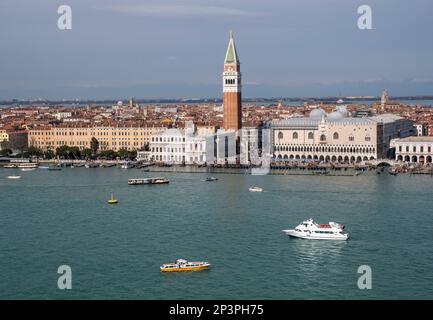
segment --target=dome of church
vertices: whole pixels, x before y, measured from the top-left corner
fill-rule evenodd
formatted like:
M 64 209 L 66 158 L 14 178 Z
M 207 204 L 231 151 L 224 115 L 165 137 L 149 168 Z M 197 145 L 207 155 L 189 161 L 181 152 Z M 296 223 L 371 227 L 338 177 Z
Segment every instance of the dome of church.
M 309 117 L 312 118 L 319 119 L 323 117 L 321 116 L 326 116 L 326 112 L 323 109 L 319 108 L 315 108 L 317 109 L 313 109 L 310 113 Z
M 348 116 L 349 114 L 348 110 L 347 110 L 346 106 L 343 105 L 341 106 L 336 107 L 334 111 L 328 115 L 328 118 L 333 119 L 340 119 Z
M 335 111 L 337 111 L 343 115 L 343 117 L 347 117 L 349 114 L 349 113 L 345 105 L 340 105 L 342 106 L 338 106 Z
M 338 111 L 335 111 L 331 112 L 328 116 L 329 119 L 340 119 L 344 117 L 342 113 Z

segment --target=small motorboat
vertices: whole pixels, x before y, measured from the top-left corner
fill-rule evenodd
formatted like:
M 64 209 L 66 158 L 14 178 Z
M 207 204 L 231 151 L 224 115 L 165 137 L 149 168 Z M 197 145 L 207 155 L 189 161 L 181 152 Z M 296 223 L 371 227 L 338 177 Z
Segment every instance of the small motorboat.
M 388 171 L 389 174 L 392 175 L 397 175 L 398 173 L 398 171 L 394 168 L 390 168 Z
M 218 178 L 214 177 L 208 177 L 203 181 L 218 181 Z
M 189 262 L 186 260 L 182 259 L 178 259 L 175 263 L 165 264 L 163 264 L 160 268 L 161 272 L 173 272 L 194 271 L 201 271 L 209 268 L 210 264 L 207 262 L 202 261 L 196 262 Z
M 9 176 L 6 178 L 11 179 L 20 179 L 21 177 L 22 176 L 14 175 L 13 176 Z
M 151 179 L 150 185 L 151 184 L 168 184 L 170 182 L 169 179 L 163 178 L 157 177 L 159 178 L 155 178 Z
M 123 163 L 121 166 L 121 169 L 130 169 L 134 167 L 134 164 L 133 164 L 129 162 L 125 162 L 127 163 Z
M 48 170 L 53 171 L 59 171 L 63 169 L 59 166 L 57 165 L 51 165 L 53 166 L 49 166 Z
M 108 203 L 108 204 L 112 205 L 113 204 L 118 204 L 118 200 L 114 198 L 113 194 L 111 194 L 111 198 L 107 201 Z
M 262 192 L 263 190 L 263 189 L 257 186 L 253 186 L 249 188 L 249 191 L 252 192 Z
M 318 175 L 326 175 L 330 174 L 330 171 L 324 170 L 326 171 L 314 171 L 313 174 Z
M 19 170 L 24 171 L 33 171 L 36 169 L 34 168 L 22 168 Z

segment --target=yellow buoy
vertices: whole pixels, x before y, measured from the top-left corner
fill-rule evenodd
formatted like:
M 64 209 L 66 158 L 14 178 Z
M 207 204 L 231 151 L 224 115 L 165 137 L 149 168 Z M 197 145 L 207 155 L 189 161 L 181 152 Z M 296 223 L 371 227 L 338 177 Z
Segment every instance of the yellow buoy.
M 117 204 L 118 202 L 118 200 L 114 198 L 113 194 L 111 194 L 111 198 L 108 200 L 108 204 Z

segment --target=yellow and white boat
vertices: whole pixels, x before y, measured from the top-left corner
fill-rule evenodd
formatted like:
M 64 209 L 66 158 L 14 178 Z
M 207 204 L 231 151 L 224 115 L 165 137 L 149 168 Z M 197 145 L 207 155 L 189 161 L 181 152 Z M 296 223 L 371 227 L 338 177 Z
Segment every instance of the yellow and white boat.
M 111 194 L 111 198 L 107 201 L 109 205 L 110 204 L 117 204 L 118 202 L 118 200 L 114 198 L 113 194 Z
M 167 264 L 163 264 L 160 268 L 161 272 L 173 272 L 194 271 L 201 271 L 209 268 L 210 266 L 211 265 L 207 262 L 199 261 L 201 262 L 189 262 L 186 260 L 182 259 L 178 259 L 175 263 Z

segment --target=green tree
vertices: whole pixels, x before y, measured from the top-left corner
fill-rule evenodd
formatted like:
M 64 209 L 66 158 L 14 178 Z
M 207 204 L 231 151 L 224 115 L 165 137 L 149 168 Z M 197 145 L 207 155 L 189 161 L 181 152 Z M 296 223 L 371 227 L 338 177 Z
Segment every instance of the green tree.
M 137 151 L 135 150 L 131 151 L 128 153 L 128 158 L 132 160 L 136 158 L 137 156 Z
M 118 151 L 118 155 L 122 160 L 128 158 L 129 154 L 128 150 L 127 150 L 123 148 Z
M 105 159 L 112 160 L 114 159 L 118 156 L 116 152 L 112 150 L 106 150 L 101 152 L 100 151 L 99 157 Z
M 63 145 L 57 148 L 56 149 L 56 155 L 60 157 L 61 158 L 68 158 L 69 156 L 69 147 L 65 145 Z
M 69 147 L 69 153 L 70 157 L 75 158 L 73 159 L 79 158 L 81 154 L 80 153 L 80 149 L 77 147 Z
M 90 146 L 92 151 L 92 155 L 95 156 L 96 156 L 97 152 L 99 148 L 99 141 L 94 137 L 91 138 Z
M 92 153 L 92 149 L 86 148 L 84 149 L 83 150 L 81 154 L 86 158 L 90 158 L 91 157 L 93 152 Z
M 53 159 L 55 156 L 55 154 L 53 150 L 49 149 L 43 154 L 44 158 L 49 159 Z
M 34 146 L 31 146 L 27 148 L 26 152 L 28 156 L 34 156 L 38 158 L 42 156 L 43 153 L 41 149 Z

